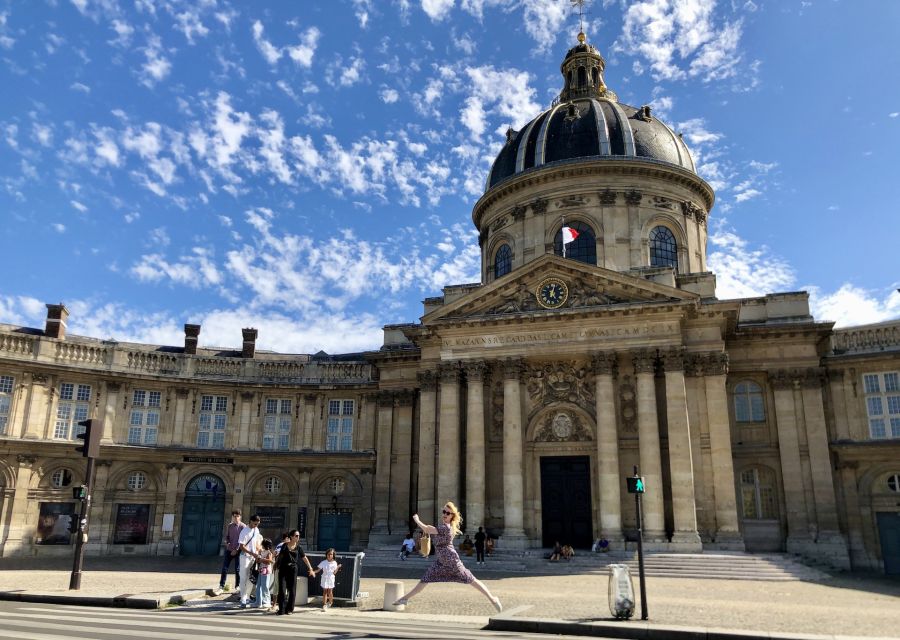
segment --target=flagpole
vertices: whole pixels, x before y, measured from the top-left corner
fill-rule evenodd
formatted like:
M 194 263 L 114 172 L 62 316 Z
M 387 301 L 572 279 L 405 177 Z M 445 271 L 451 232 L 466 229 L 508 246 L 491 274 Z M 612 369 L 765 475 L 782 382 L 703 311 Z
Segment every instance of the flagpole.
M 566 256 L 566 249 L 565 234 L 563 230 L 565 227 L 565 219 L 563 214 L 562 219 L 562 224 L 560 232 L 561 237 L 562 251 L 562 257 L 565 258 Z

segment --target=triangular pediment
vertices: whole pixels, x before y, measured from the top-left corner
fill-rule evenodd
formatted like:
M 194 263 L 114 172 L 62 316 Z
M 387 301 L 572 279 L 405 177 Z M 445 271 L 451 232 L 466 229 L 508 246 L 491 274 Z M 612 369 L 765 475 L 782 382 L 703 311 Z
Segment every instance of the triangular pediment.
M 674 303 L 700 300 L 697 294 L 628 274 L 614 271 L 548 254 L 489 284 L 477 288 L 424 316 L 422 322 L 428 324 L 447 319 L 507 316 L 511 314 L 542 314 L 580 309 L 598 310 L 642 303 Z M 563 284 L 562 304 L 554 306 L 559 300 L 541 300 L 541 290 L 554 281 Z

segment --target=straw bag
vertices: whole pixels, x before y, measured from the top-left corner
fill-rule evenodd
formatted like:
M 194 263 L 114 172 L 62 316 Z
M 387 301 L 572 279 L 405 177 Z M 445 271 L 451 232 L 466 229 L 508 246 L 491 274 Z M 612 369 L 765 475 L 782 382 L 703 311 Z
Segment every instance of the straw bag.
M 419 552 L 422 556 L 427 558 L 430 554 L 431 550 L 431 540 L 429 535 L 423 535 L 419 542 Z

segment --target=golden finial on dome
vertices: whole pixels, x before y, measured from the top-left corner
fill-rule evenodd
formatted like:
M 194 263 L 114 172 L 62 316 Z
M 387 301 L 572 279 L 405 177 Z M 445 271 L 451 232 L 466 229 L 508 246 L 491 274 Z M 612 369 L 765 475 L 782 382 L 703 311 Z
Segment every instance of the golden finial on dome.
M 583 31 L 578 33 L 577 38 L 579 43 L 584 44 L 586 40 L 586 36 Z

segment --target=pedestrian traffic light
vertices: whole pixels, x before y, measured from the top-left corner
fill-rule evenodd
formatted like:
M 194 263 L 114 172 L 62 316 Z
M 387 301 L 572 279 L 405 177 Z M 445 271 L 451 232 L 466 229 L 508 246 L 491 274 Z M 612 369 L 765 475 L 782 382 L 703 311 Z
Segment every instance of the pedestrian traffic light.
M 85 428 L 82 433 L 76 434 L 76 438 L 85 441 L 82 446 L 76 447 L 76 451 L 80 452 L 84 457 L 95 458 L 99 457 L 99 443 L 102 431 L 102 421 L 93 419 L 86 419 L 76 424 Z
M 73 487 L 73 498 L 77 500 L 82 500 L 86 499 L 87 495 L 87 487 L 84 485 L 81 485 Z
M 636 477 L 626 477 L 627 487 L 627 493 L 645 493 L 645 487 L 643 477 Z

